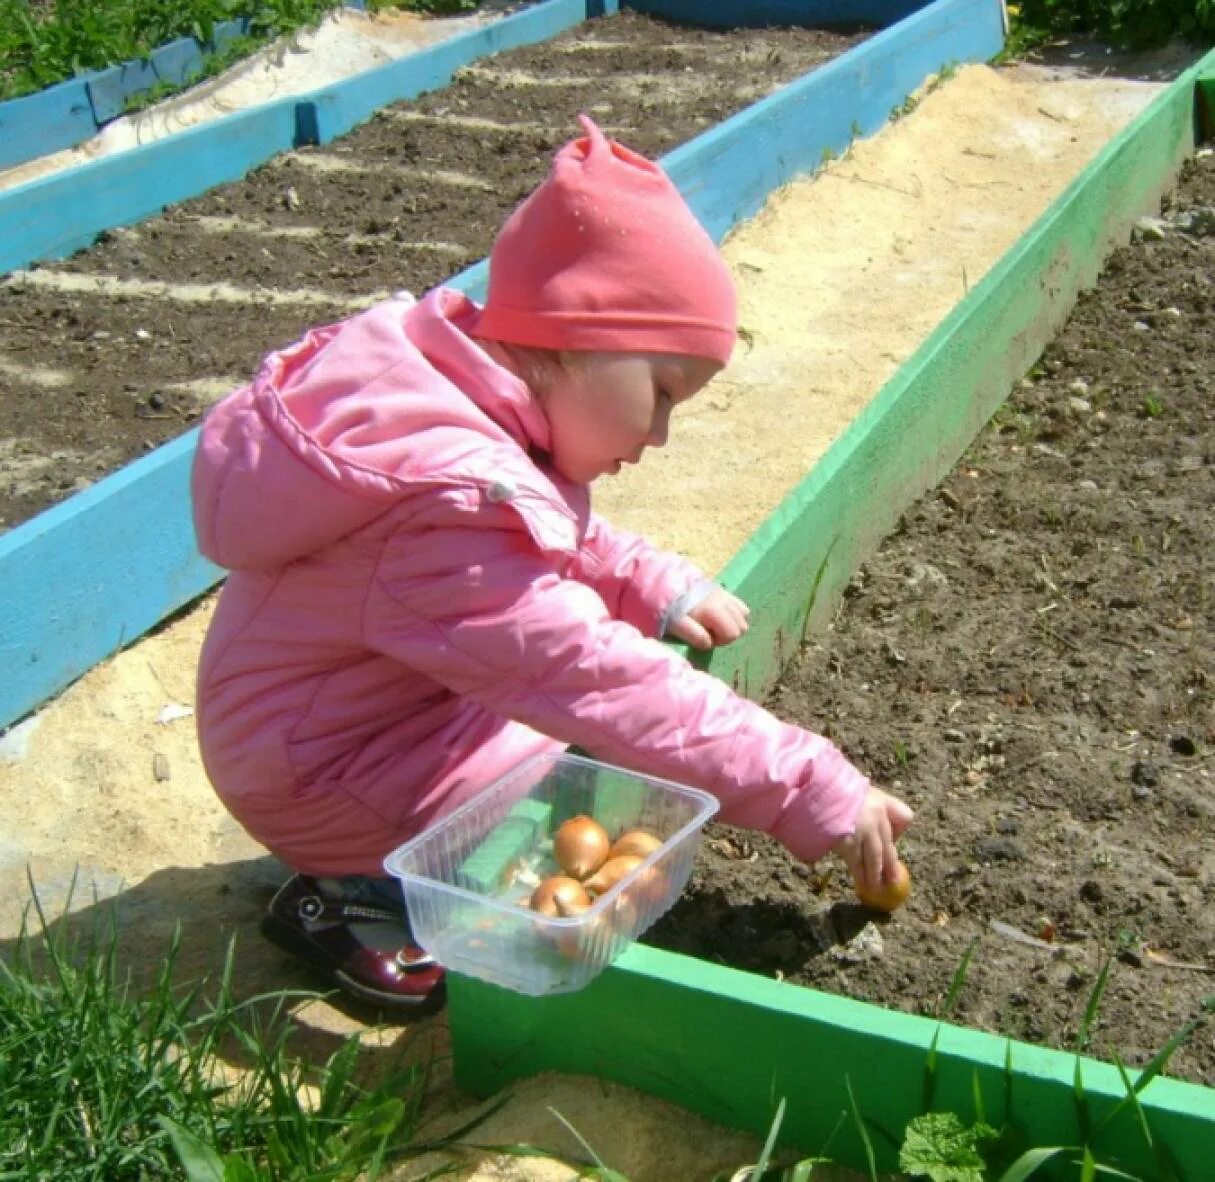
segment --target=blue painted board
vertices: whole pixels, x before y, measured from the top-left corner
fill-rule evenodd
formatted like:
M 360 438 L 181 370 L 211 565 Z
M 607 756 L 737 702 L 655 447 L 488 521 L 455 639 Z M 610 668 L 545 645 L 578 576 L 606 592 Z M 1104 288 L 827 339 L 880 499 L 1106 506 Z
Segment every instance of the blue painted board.
M 11 167 L 51 152 L 73 147 L 93 137 L 104 125 L 124 112 L 128 100 L 162 82 L 181 84 L 200 71 L 205 56 L 221 48 L 249 30 L 248 18 L 215 24 L 209 45 L 190 38 L 179 38 L 153 51 L 146 59 L 135 59 L 101 70 L 86 72 L 34 94 L 0 102 L 0 168 Z
M 37 93 L 8 100 L 0 104 L 0 168 L 8 168 L 45 154 L 69 148 L 95 134 L 96 126 L 87 92 L 79 82 L 73 80 L 50 87 Z
M 547 27 L 549 36 L 582 20 L 587 12 L 615 8 L 614 0 L 549 0 L 372 72 L 374 84 L 361 75 L 316 92 L 249 110 L 85 165 L 61 175 L 43 178 L 0 193 L 0 274 L 38 261 L 62 257 L 91 243 L 102 230 L 138 221 L 169 205 L 238 178 L 280 152 L 302 144 L 316 142 L 344 120 L 366 118 L 373 108 L 361 94 L 372 87 L 378 104 L 409 98 L 449 82 L 454 70 L 476 58 L 536 40 L 540 28 Z
M 104 125 L 124 113 L 128 100 L 153 88 L 157 83 L 183 84 L 202 71 L 204 59 L 250 31 L 249 17 L 216 23 L 206 44 L 193 38 L 179 38 L 156 49 L 145 59 L 135 59 L 101 70 L 86 72 L 36 93 L 0 102 L 0 169 L 12 167 L 51 152 L 73 147 L 96 135 Z M 365 0 L 348 0 L 344 7 L 365 11 Z
M 836 25 L 863 24 L 883 28 L 890 26 L 924 5 L 924 0 L 715 0 L 711 4 L 698 0 L 627 0 L 627 7 L 653 15 L 680 22 L 725 27 L 758 27 L 770 25 Z
M 171 443 L 0 538 L 0 707 L 0 728 L 16 721 L 96 663 L 217 582 L 222 573 L 196 553 L 188 493 L 189 471 L 196 433 Z M 936 0 L 902 25 L 890 29 L 665 157 L 663 162 L 699 216 L 718 239 L 738 219 L 754 212 L 772 187 L 817 164 L 825 147 L 840 152 L 852 138 L 853 124 L 874 131 L 924 78 L 950 61 L 982 59 L 995 53 L 1002 43 L 999 0 Z M 124 183 L 138 182 L 157 191 L 153 209 L 164 203 L 173 170 L 190 168 L 199 152 L 221 153 L 208 167 L 234 169 L 221 150 L 249 135 L 247 116 L 234 116 L 215 127 L 225 129 L 219 138 L 202 128 L 125 155 Z M 102 200 L 108 161 L 79 170 L 58 199 Z M 483 261 L 449 281 L 475 298 L 483 298 L 488 268 Z M 0 253 L 20 226 L 10 204 L 0 201 Z M 274 118 L 292 123 L 293 105 L 284 100 Z M 81 227 L 57 232 L 58 244 Z M 186 145 L 170 156 L 161 145 Z M 252 148 L 237 153 L 242 161 L 251 159 Z M 38 233 L 56 232 L 50 220 Z M 88 183 L 81 198 L 82 173 Z
M 99 660 L 131 642 L 222 575 L 198 556 L 186 513 L 190 464 L 196 441 L 196 430 L 162 447 L 0 538 L 0 686 L 0 726 L 28 713 L 43 698 L 73 681 Z
M 135 222 L 218 184 L 236 180 L 274 155 L 296 145 L 296 101 L 283 99 L 158 141 L 15 187 L 0 195 L 0 274 L 25 266 L 32 261 L 64 257 L 90 244 L 103 229 Z

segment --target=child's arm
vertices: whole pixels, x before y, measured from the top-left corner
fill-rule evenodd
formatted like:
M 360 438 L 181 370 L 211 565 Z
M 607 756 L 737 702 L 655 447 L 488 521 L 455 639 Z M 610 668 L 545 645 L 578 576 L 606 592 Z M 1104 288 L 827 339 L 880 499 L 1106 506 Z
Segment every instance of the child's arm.
M 386 553 L 366 606 L 365 625 L 368 645 L 461 695 L 611 762 L 701 787 L 722 799 L 722 820 L 769 832 L 803 859 L 815 859 L 854 833 L 870 785 L 826 738 L 786 724 L 628 624 L 612 619 L 597 591 L 558 573 L 523 530 L 446 528 L 433 521 L 422 544 L 412 531 Z
M 712 645 L 696 643 L 701 637 L 685 626 L 682 633 L 678 625 L 692 618 L 720 588 L 692 563 L 678 555 L 658 549 L 643 536 L 615 527 L 592 511 L 581 548 L 570 573 L 575 578 L 596 589 L 613 617 L 631 624 L 645 635 L 659 638 L 669 634 L 701 648 Z

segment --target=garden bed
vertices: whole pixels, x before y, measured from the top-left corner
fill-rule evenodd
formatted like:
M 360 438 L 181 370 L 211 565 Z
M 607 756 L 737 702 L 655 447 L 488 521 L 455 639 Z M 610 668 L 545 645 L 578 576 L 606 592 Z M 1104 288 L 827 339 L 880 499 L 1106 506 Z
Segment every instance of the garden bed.
M 420 293 L 484 256 L 506 213 L 545 175 L 554 148 L 577 132 L 577 112 L 587 110 L 611 133 L 650 156 L 663 153 L 862 40 L 863 35 L 798 28 L 714 31 L 689 28 L 631 12 L 588 22 L 540 46 L 504 53 L 462 71 L 452 86 L 389 108 L 337 142 L 280 156 L 251 175 L 132 228 L 112 231 L 96 246 L 62 262 L 15 274 L 0 289 L 0 355 L 11 394 L 0 407 L 0 527 L 12 527 L 193 425 L 211 400 L 249 379 L 265 351 L 294 340 L 313 324 L 338 319 L 398 288 Z
M 966 1025 L 1036 1043 L 1144 1063 L 1215 994 L 1215 779 L 1215 662 L 1209 642 L 1215 620 L 1210 528 L 1215 511 L 1215 155 L 1207 148 L 1187 168 L 1159 223 L 1115 254 L 1044 357 L 945 481 L 906 512 L 896 532 L 852 580 L 830 631 L 800 654 L 769 703 L 782 718 L 829 732 L 879 782 L 905 797 L 919 816 L 904 845 L 916 888 L 908 906 L 888 922 L 869 922 L 840 874 L 801 867 L 763 836 L 713 826 L 687 894 L 651 935 L 654 943 L 706 959 L 915 1013 L 937 1014 L 973 944 L 952 1017 Z M 1173 1059 L 1172 1074 L 1215 1085 L 1215 1023 L 1207 1023 Z M 1093 1026 L 1081 1032 L 1104 965 L 1113 960 Z

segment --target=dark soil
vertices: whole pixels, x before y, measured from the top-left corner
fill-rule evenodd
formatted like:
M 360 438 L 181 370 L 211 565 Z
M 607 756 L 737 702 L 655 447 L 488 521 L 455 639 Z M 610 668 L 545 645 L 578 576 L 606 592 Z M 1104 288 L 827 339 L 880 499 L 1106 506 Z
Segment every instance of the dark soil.
M 1186 168 L 1160 229 L 1116 252 L 1063 331 L 952 473 L 906 513 L 896 532 L 853 580 L 830 631 L 805 649 L 769 703 L 781 717 L 830 733 L 877 782 L 907 799 L 918 818 L 901 845 L 915 883 L 909 904 L 887 920 L 863 911 L 833 858 L 812 869 L 796 863 L 766 837 L 711 826 L 687 895 L 650 935 L 654 943 L 709 959 L 911 1012 L 938 1014 L 969 948 L 975 949 L 950 1017 L 964 1024 L 1044 1045 L 1075 1049 L 1104 964 L 1113 962 L 1087 1047 L 1098 1056 L 1143 1064 L 1215 991 L 1215 694 L 1215 560 L 1215 156 L 1207 149 Z M 1215 1020 L 1208 1020 L 1172 1061 L 1170 1074 L 1215 1086 Z
M 708 31 L 622 13 L 588 23 L 542 45 L 500 54 L 462 72 L 449 87 L 391 107 L 335 143 L 282 155 L 240 181 L 190 201 L 136 227 L 109 233 L 95 247 L 40 270 L 157 283 L 234 286 L 247 294 L 231 302 L 186 302 L 159 291 L 64 294 L 18 281 L 0 284 L 0 382 L 0 530 L 8 529 L 191 426 L 216 395 L 249 379 L 264 353 L 400 288 L 420 294 L 484 257 L 505 215 L 545 176 L 554 148 L 578 133 L 577 113 L 587 110 L 608 132 L 643 153 L 657 157 L 862 40 L 865 34 L 799 29 Z M 18 375 L 12 363 L 27 370 L 55 371 L 39 382 Z M 213 388 L 201 393 L 189 384 L 210 378 Z M 338 171 L 317 166 L 332 161 L 353 167 Z M 271 302 L 293 292 L 300 304 Z

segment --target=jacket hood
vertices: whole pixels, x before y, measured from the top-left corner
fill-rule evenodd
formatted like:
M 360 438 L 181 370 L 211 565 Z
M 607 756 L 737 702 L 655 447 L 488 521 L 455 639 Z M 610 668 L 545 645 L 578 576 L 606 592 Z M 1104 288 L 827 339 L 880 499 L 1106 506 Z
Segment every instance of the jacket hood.
M 254 381 L 215 406 L 203 426 L 191 474 L 195 524 L 200 551 L 215 563 L 232 570 L 273 569 L 318 550 L 374 520 L 407 495 L 411 484 L 460 469 L 461 458 L 483 454 L 487 441 L 521 452 L 549 447 L 548 423 L 525 383 L 494 361 L 467 333 L 480 309 L 459 292 L 436 288 L 419 303 L 402 295 L 341 323 L 312 330 L 299 343 L 268 356 Z

